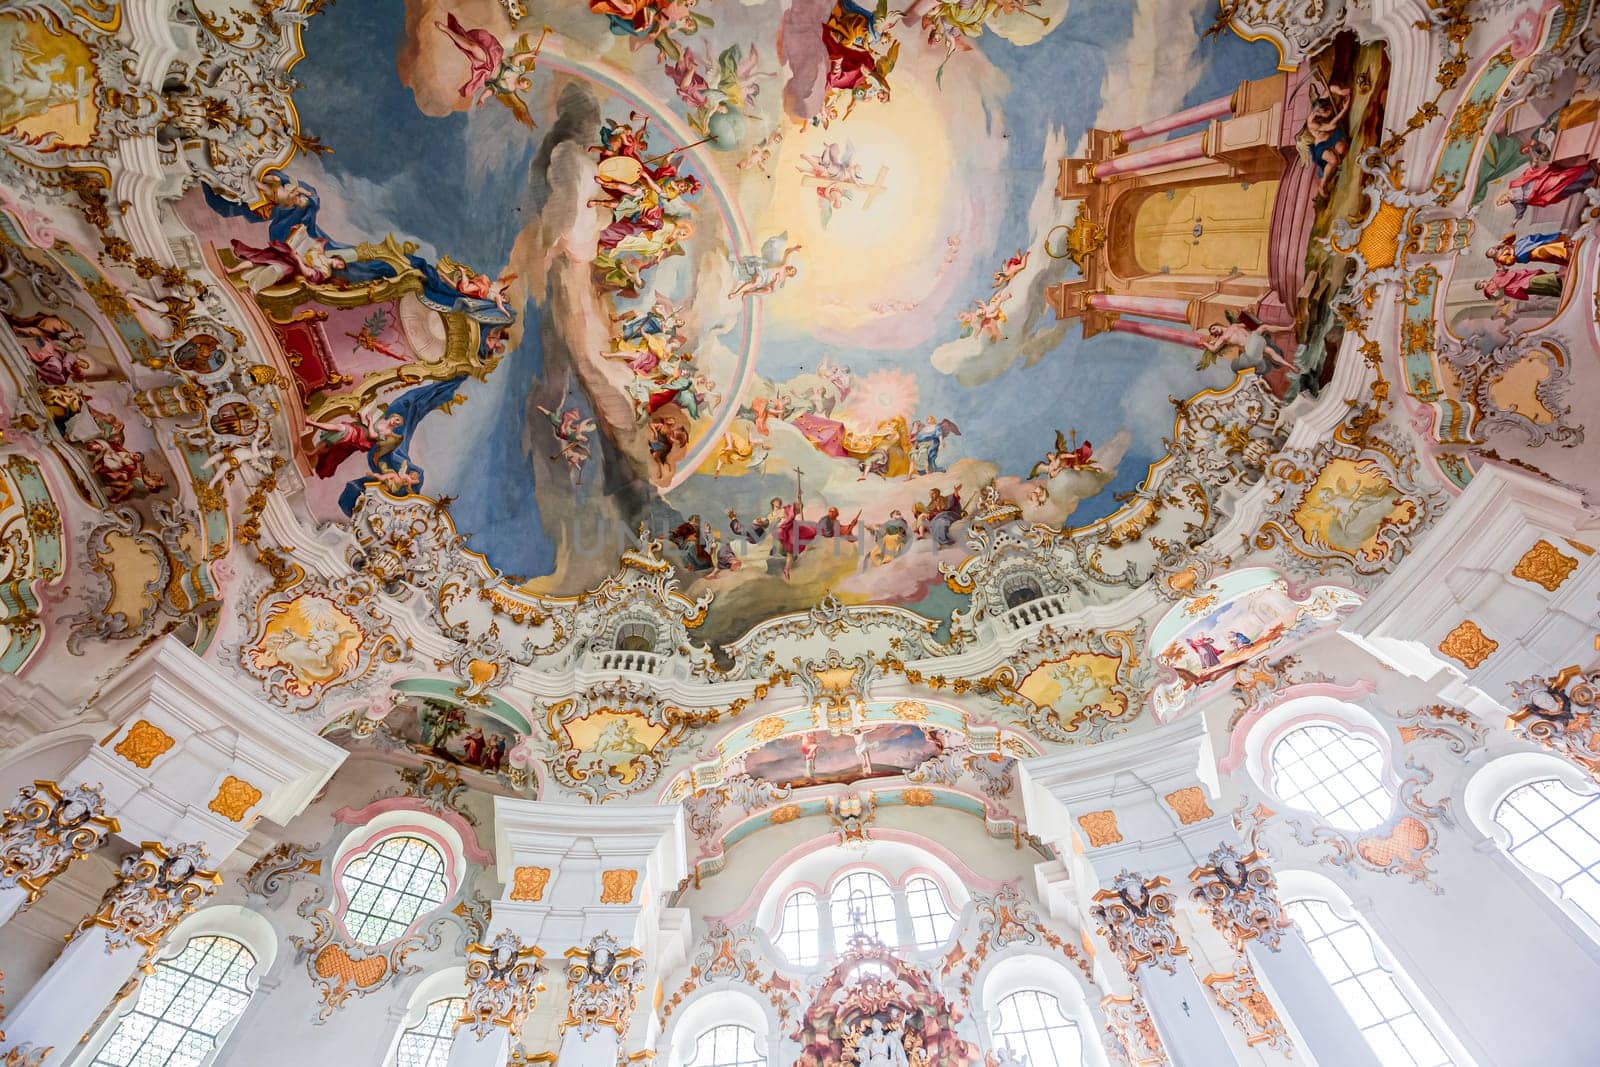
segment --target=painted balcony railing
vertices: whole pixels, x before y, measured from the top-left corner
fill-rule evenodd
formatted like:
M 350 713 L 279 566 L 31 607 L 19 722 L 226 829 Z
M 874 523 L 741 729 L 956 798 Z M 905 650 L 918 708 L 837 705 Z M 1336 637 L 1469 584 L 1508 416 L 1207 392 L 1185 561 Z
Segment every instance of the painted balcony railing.
M 1054 595 L 1046 595 L 1027 601 L 1008 610 L 1004 617 L 1007 625 L 1014 631 L 1020 631 L 1033 625 L 1051 620 L 1067 613 L 1070 609 L 1062 597 Z
M 599 666 L 602 670 L 613 671 L 628 671 L 653 675 L 661 674 L 664 657 L 654 653 L 632 650 L 613 650 L 601 654 Z

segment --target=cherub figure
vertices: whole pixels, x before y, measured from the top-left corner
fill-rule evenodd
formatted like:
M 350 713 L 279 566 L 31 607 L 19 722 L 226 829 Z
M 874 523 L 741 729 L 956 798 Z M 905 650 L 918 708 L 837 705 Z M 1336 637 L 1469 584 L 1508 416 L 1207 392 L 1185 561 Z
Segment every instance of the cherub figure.
M 1066 471 L 1081 470 L 1100 471 L 1099 465 L 1093 461 L 1093 446 L 1087 438 L 1079 445 L 1076 436 L 1076 430 L 1071 431 L 1070 439 L 1059 430 L 1055 434 L 1055 446 L 1043 459 L 1035 464 L 1029 475 L 1030 480 L 1042 475 L 1048 479 Z M 1046 489 L 1046 495 L 1034 503 L 1041 503 L 1049 497 Z
M 1007 339 L 1000 331 L 1007 318 L 1001 306 L 1011 298 L 1010 292 L 1000 291 L 986 300 L 975 300 L 972 308 L 958 313 L 962 337 L 969 337 L 975 334 L 982 339 L 991 343 Z
M 551 459 L 563 459 L 567 462 L 572 483 L 575 487 L 581 484 L 581 471 L 590 455 L 589 434 L 597 429 L 596 419 L 584 418 L 577 408 L 566 408 L 558 413 L 540 404 L 539 410 L 546 415 L 551 424 L 555 438 L 560 444 L 559 450 Z
M 434 23 L 469 61 L 469 75 L 458 91 L 461 97 L 470 99 L 472 107 L 480 107 L 492 97 L 510 110 L 518 122 L 531 129 L 536 125 L 520 95 L 532 88 L 531 75 L 550 28 L 546 25 L 536 41 L 530 33 L 522 35 L 509 55 L 493 32 L 483 28 L 465 29 L 452 11 L 444 23 Z
M 518 277 L 516 273 L 506 270 L 494 279 L 446 256 L 441 258 L 437 266 L 440 276 L 465 297 L 491 301 L 498 310 L 507 315 L 511 314 L 508 296 L 509 286 Z
M 1352 91 L 1349 87 L 1332 83 L 1315 70 L 1307 86 L 1311 104 L 1304 126 L 1295 139 L 1295 145 L 1302 162 L 1315 168 L 1318 179 L 1316 194 L 1319 198 L 1327 196 L 1337 178 L 1339 167 L 1350 148 L 1350 138 L 1345 124 L 1352 100 Z
M 788 262 L 791 255 L 802 248 L 801 244 L 787 245 L 788 235 L 785 231 L 764 241 L 760 256 L 735 257 L 731 260 L 736 284 L 727 296 L 734 298 L 771 294 L 799 273 L 797 267 Z
M 1001 269 L 993 274 L 992 288 L 996 290 L 1005 289 L 1026 267 L 1031 255 L 1031 251 L 1020 249 L 1014 255 L 1007 260 Z
M 373 480 L 392 496 L 406 496 L 421 484 L 421 473 L 411 469 L 408 461 L 402 460 L 398 470 L 386 463 L 380 463 L 373 476 Z

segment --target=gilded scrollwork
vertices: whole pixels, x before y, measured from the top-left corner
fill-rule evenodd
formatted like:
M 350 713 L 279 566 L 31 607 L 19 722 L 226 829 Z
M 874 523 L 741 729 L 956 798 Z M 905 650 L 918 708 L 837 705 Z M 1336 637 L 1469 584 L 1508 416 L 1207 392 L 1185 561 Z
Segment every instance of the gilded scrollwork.
M 542 953 L 536 946 L 523 943 L 511 930 L 503 930 L 488 943 L 474 943 L 468 947 L 466 1000 L 459 1024 L 482 1038 L 498 1027 L 517 1035 L 536 1002 L 537 995 L 544 991 Z
M 26 906 L 33 904 L 51 881 L 75 861 L 99 850 L 119 827 L 116 819 L 107 815 L 105 799 L 99 787 L 77 784 L 62 788 L 52 781 L 38 780 L 20 790 L 16 802 L 0 816 L 0 889 L 19 887 L 27 893 Z
M 1245 955 L 1237 956 L 1233 972 L 1211 974 L 1202 980 L 1217 1004 L 1245 1037 L 1246 1044 L 1252 1047 L 1261 1045 L 1290 1055 L 1293 1046 L 1285 1026 Z
M 247 894 L 275 904 L 295 882 L 322 875 L 323 861 L 319 845 L 306 845 L 285 841 L 276 844 L 253 863 L 246 873 L 244 883 Z
M 119 866 L 117 881 L 105 892 L 96 911 L 78 923 L 74 935 L 96 928 L 104 929 L 108 950 L 138 946 L 153 953 L 173 926 L 213 892 L 222 880 L 220 873 L 205 868 L 206 851 L 202 845 L 190 843 L 167 846 L 157 842 L 145 842 L 141 849 L 125 858 Z
M 612 1029 L 620 1037 L 626 1032 L 637 1002 L 645 967 L 638 949 L 622 947 L 614 935 L 604 931 L 591 939 L 585 946 L 568 950 L 566 973 L 569 993 L 567 1011 L 560 1030 L 574 1029 L 586 1040 L 602 1028 Z
M 1597 726 L 1596 706 L 1600 699 L 1600 675 L 1569 668 L 1550 678 L 1531 678 L 1512 685 L 1511 691 L 1518 708 L 1507 717 L 1506 727 L 1515 733 L 1580 767 L 1593 778 L 1600 782 L 1600 730 Z
M 1250 941 L 1273 951 L 1279 950 L 1283 931 L 1290 923 L 1277 896 L 1275 878 L 1258 851 L 1242 855 L 1234 845 L 1223 843 L 1210 853 L 1205 864 L 1196 868 L 1189 877 L 1196 884 L 1190 895 L 1209 917 L 1212 924 L 1236 952 L 1242 953 Z
M 352 939 L 344 929 L 343 922 L 330 906 L 331 889 L 325 881 L 297 907 L 297 914 L 311 922 L 311 933 L 290 935 L 288 940 L 296 948 L 296 963 L 304 963 L 308 976 L 320 999 L 314 1022 L 324 1024 L 353 997 L 366 997 L 383 988 L 390 981 L 420 972 L 422 966 L 410 959 L 418 952 L 432 952 L 441 946 L 446 928 L 460 920 L 452 914 L 436 918 L 425 927 L 372 947 Z
M 1418 457 L 1395 431 L 1380 425 L 1360 432 L 1361 445 L 1336 438 L 1306 449 L 1288 449 L 1269 463 L 1270 515 L 1252 538 L 1256 549 L 1275 550 L 1288 572 L 1303 576 L 1326 576 L 1331 567 L 1365 578 L 1391 571 L 1408 552 L 1417 538 L 1432 522 L 1441 505 L 1439 491 L 1418 481 Z
M 1108 996 L 1102 999 L 1101 1007 L 1106 1019 L 1108 1053 L 1121 1053 L 1124 1063 L 1132 1067 L 1159 1067 L 1169 1062 L 1157 1030 L 1141 995 L 1136 988 L 1132 995 Z
M 1168 882 L 1163 876 L 1149 879 L 1124 869 L 1114 877 L 1110 888 L 1099 890 L 1094 894 L 1090 914 L 1099 925 L 1099 931 L 1129 975 L 1135 975 L 1147 963 L 1169 973 L 1175 973 L 1178 958 L 1188 954 L 1174 923 L 1176 908 L 1174 895 L 1164 889 Z

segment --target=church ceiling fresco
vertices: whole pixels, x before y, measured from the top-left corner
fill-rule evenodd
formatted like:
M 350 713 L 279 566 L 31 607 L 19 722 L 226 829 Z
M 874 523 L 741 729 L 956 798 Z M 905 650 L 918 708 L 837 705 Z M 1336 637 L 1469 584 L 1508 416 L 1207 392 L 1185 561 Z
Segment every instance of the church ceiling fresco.
M 571 2 L 558 4 L 184 0 L 170 41 L 109 2 L 37 0 L 0 11 L 0 383 L 1 670 L 94 683 L 84 663 L 169 633 L 242 677 L 277 710 L 396 763 L 452 763 L 477 789 L 606 800 L 668 798 L 704 808 L 703 856 L 721 856 L 719 833 L 817 816 L 849 834 L 877 811 L 939 804 L 1022 834 L 998 800 L 1011 760 L 1168 721 L 1337 620 L 1398 566 L 1484 462 L 1509 461 L 1591 493 L 1600 487 L 1582 446 L 1597 392 L 1595 220 L 1600 216 L 1600 52 L 1591 0 L 1548 4 L 1515 17 L 1441 1 L 1421 24 L 1389 27 L 1359 8 L 1125 0 Z M 944 709 L 927 722 L 874 712 L 921 702 Z
M 324 147 L 262 174 L 245 196 L 200 182 L 177 207 L 216 270 L 253 301 L 287 378 L 307 517 L 341 522 L 367 490 L 444 500 L 468 547 L 512 585 L 533 593 L 572 594 L 610 573 L 617 531 L 643 521 L 662 534 L 689 592 L 716 591 L 720 637 L 823 596 L 949 609 L 939 565 L 960 563 L 979 491 L 989 485 L 1027 521 L 1076 526 L 1110 515 L 1164 454 L 1172 403 L 1260 372 L 1282 399 L 1327 381 L 1331 297 L 1343 266 L 1307 252 L 1333 216 L 1360 202 L 1362 174 L 1344 161 L 1376 139 L 1388 77 L 1382 51 L 1342 37 L 1295 73 L 1277 73 L 1276 50 L 1223 34 L 1197 44 L 1184 79 L 1120 85 L 1106 47 L 1073 44 L 1074 62 L 1061 64 L 1056 33 L 1115 41 L 1145 15 L 1126 3 L 879 6 L 795 4 L 782 13 L 606 4 L 553 9 L 517 22 L 484 2 L 330 7 L 304 28 L 294 101 L 300 122 Z M 1212 108 L 1241 144 L 1207 173 L 1113 206 L 1057 196 L 1057 160 L 1096 128 L 1157 120 L 1185 106 L 1238 97 L 1243 116 Z M 1211 300 L 1180 345 L 1171 326 L 1079 337 L 1051 311 L 1052 287 L 1094 268 L 1073 245 L 1083 228 L 1119 228 L 1144 287 Z

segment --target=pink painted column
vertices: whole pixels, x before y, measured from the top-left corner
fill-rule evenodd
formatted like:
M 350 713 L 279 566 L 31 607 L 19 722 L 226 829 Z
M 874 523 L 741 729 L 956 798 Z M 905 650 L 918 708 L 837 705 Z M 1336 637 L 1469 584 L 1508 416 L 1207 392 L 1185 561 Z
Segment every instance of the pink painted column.
M 1205 132 L 1201 131 L 1147 148 L 1127 153 L 1095 166 L 1093 172 L 1094 177 L 1101 180 L 1118 175 L 1135 173 L 1160 166 L 1202 158 L 1205 154 Z
M 1156 323 L 1125 319 L 1119 319 L 1110 325 L 1111 330 L 1174 343 L 1195 348 L 1203 347 L 1205 340 L 1203 335 L 1194 330 Z
M 1148 123 L 1129 127 L 1118 132 L 1125 144 L 1166 133 L 1192 125 L 1232 114 L 1233 98 L 1231 94 L 1194 106 Z
M 1189 299 L 1181 298 L 1095 293 L 1088 298 L 1087 303 L 1090 308 L 1105 312 L 1136 315 L 1176 322 L 1187 322 L 1190 303 Z

